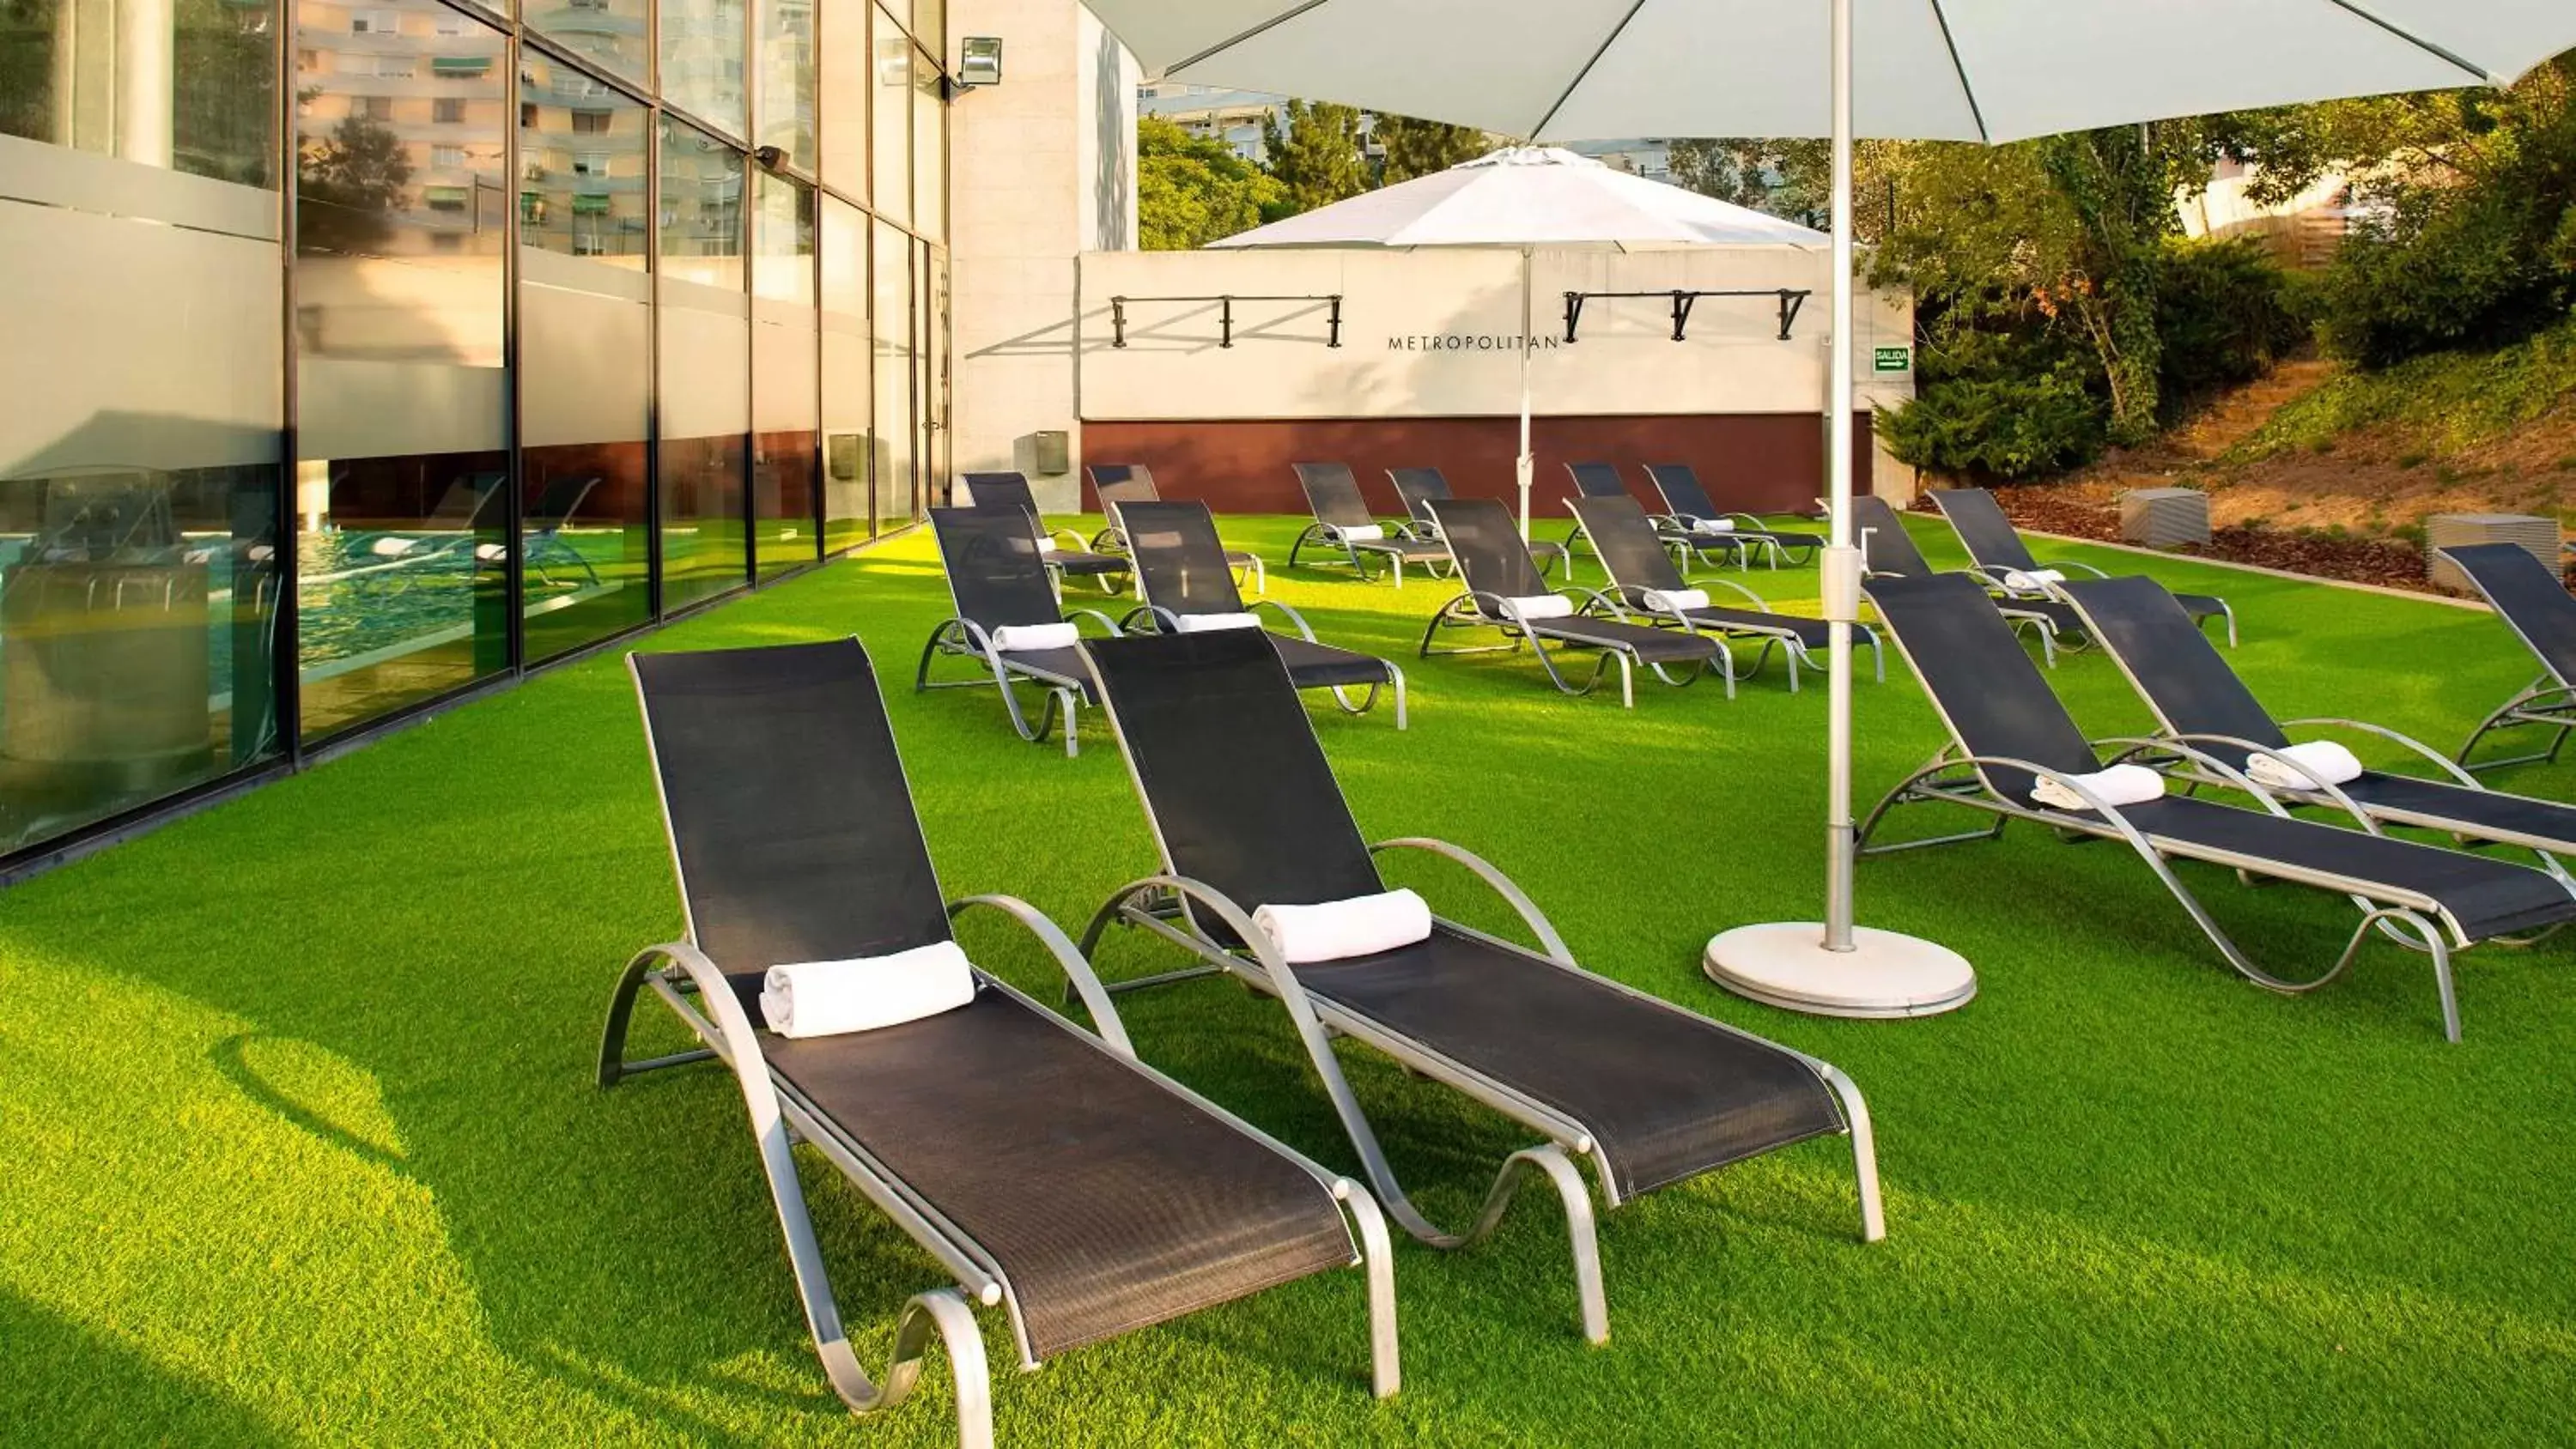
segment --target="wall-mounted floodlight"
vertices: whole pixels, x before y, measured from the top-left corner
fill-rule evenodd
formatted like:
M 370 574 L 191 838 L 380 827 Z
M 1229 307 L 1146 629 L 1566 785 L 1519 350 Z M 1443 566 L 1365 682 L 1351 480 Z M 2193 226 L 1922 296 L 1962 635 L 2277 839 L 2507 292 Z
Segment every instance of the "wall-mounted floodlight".
M 957 72 L 946 80 L 946 88 L 950 97 L 967 90 L 999 84 L 1003 78 L 1003 39 L 995 36 L 969 36 L 961 39 Z

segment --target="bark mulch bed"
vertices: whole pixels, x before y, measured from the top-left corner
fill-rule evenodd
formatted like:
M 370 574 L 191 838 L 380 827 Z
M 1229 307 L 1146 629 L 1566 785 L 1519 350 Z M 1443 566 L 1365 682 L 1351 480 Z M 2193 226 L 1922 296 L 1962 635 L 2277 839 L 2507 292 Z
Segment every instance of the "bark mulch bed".
M 2209 546 L 2176 548 L 2177 553 L 2284 570 L 2312 576 L 2427 592 L 2439 592 L 2427 577 L 2425 557 L 2418 547 L 2398 540 L 2332 537 L 2326 534 L 2238 525 L 2215 530 Z M 1995 489 L 1996 496 L 2017 526 L 2066 536 L 2120 542 L 2117 505 L 2046 486 Z M 1928 498 L 1917 502 L 1921 511 L 1933 511 Z

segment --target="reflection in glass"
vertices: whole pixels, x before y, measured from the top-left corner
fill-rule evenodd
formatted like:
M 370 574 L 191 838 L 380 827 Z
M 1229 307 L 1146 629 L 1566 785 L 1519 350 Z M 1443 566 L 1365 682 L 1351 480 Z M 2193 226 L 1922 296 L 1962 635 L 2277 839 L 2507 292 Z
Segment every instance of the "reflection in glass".
M 913 296 L 910 263 L 911 239 L 895 228 L 880 222 L 874 227 L 874 378 L 876 386 L 874 484 L 873 509 L 881 532 L 886 522 L 909 521 L 914 483 L 913 347 Z
M 180 469 L 76 467 L 0 480 L 0 854 L 23 848 L 267 757 L 275 752 L 274 649 L 280 573 L 276 550 L 278 468 L 271 464 Z
M 507 80 L 502 36 L 430 0 L 371 0 L 367 10 L 307 0 L 297 12 L 297 245 L 299 662 L 304 733 L 319 737 L 507 666 L 506 515 L 507 378 L 503 368 L 503 268 L 510 186 L 504 171 Z
M 820 174 L 827 184 L 853 197 L 867 197 L 869 157 L 868 143 L 869 69 L 868 23 L 872 8 L 870 0 L 822 0 L 819 63 Z
M 755 563 L 764 576 L 816 559 L 819 547 L 814 479 L 817 423 L 815 292 L 816 192 L 787 177 L 764 172 L 757 175 L 753 293 L 753 506 Z
M 750 350 L 745 244 L 744 157 L 730 148 L 666 116 L 661 138 L 660 410 L 661 517 L 664 609 L 676 609 L 745 584 L 748 560 L 743 520 L 749 414 L 747 391 Z
M 268 188 L 274 186 L 277 18 L 274 0 L 9 0 L 0 6 L 0 132 L 205 177 Z
M 922 324 L 925 428 L 922 449 L 923 494 L 916 505 L 915 518 L 923 516 L 919 509 L 944 502 L 950 479 L 950 386 L 948 346 L 951 301 L 949 256 L 943 248 L 926 247 L 916 256 L 927 278 L 929 302 Z
M 914 54 L 913 119 L 913 188 L 912 221 L 917 233 L 935 240 L 944 236 L 943 182 L 945 169 L 946 109 L 939 97 L 940 73 L 925 55 Z
M 649 305 L 646 196 L 647 114 L 641 106 L 531 49 L 523 53 L 520 99 L 520 371 L 522 600 L 525 657 L 534 662 L 644 622 L 649 618 L 647 480 Z
M 609 70 L 640 83 L 648 79 L 647 0 L 522 0 L 519 15 L 526 25 Z M 506 0 L 491 1 L 506 14 Z
M 933 55 L 945 55 L 945 33 L 946 7 L 945 0 L 913 0 L 911 32 L 923 47 Z
M 913 48 L 881 6 L 876 8 L 872 50 L 876 95 L 872 111 L 872 131 L 875 156 L 873 179 L 873 208 L 884 218 L 901 223 L 909 220 L 911 193 L 910 170 Z
M 855 207 L 830 196 L 823 199 L 821 242 L 821 382 L 823 531 L 825 551 L 838 553 L 870 537 L 869 475 L 870 373 L 868 254 L 871 222 Z
M 745 135 L 744 50 L 747 18 L 742 0 L 660 0 L 659 30 L 661 95 L 665 101 L 735 135 Z
M 811 176 L 816 166 L 815 53 L 814 0 L 758 0 L 760 83 L 756 144 L 777 147 L 793 167 Z

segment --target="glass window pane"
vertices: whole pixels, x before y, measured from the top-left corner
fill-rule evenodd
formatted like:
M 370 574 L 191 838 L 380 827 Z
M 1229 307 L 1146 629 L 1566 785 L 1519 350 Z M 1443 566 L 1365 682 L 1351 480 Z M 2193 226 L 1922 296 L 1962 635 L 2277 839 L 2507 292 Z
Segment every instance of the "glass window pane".
M 646 480 L 650 320 L 645 189 L 648 121 L 644 108 L 531 50 L 523 52 L 520 98 L 520 284 L 519 329 L 524 641 L 527 659 L 539 660 L 644 622 L 649 616 Z
M 913 316 L 909 237 L 881 221 L 875 228 L 874 265 L 874 378 L 877 391 L 874 510 L 877 520 L 899 522 L 912 517 L 914 415 L 912 401 Z
M 875 10 L 874 59 L 876 100 L 871 112 L 875 160 L 873 176 L 873 203 L 878 215 L 899 222 L 909 221 L 911 192 L 909 177 L 913 48 L 881 7 Z
M 814 0 L 758 0 L 760 85 L 756 144 L 777 147 L 793 167 L 811 176 L 816 167 L 815 60 Z
M 913 140 L 913 223 L 918 233 L 935 239 L 943 235 L 943 192 L 946 109 L 939 96 L 940 75 L 925 55 L 914 55 Z
M 650 80 L 647 29 L 647 0 L 522 0 L 520 14 L 524 24 L 612 71 L 640 83 Z M 492 0 L 505 6 L 507 0 Z
M 275 0 L 12 0 L 0 9 L 0 132 L 231 182 L 273 189 L 278 21 Z
M 872 8 L 868 0 L 822 0 L 819 65 L 821 174 L 826 183 L 852 197 L 866 199 L 869 162 L 869 130 L 868 23 Z
M 868 255 L 871 223 L 856 207 L 827 196 L 823 201 L 821 276 L 822 481 L 824 544 L 827 551 L 841 551 L 870 536 L 869 490 L 871 394 Z
M 742 0 L 660 0 L 661 95 L 665 101 L 737 136 L 746 135 L 744 82 L 747 15 Z
M 367 11 L 309 0 L 299 6 L 297 49 L 316 63 L 298 78 L 297 292 L 299 657 L 305 733 L 322 736 L 508 665 L 505 512 L 507 379 L 503 366 L 503 267 L 510 193 L 505 161 L 506 82 L 501 35 L 429 0 L 375 0 Z M 430 77 L 386 80 L 366 61 L 396 46 L 426 61 Z
M 817 441 L 817 346 L 815 304 L 815 191 L 789 178 L 765 172 L 757 174 L 753 317 L 753 478 L 755 558 L 764 576 L 815 559 L 819 550 L 814 478 Z
M 946 0 L 913 0 L 912 33 L 925 49 L 935 56 L 945 56 Z
M 743 155 L 720 142 L 666 117 L 661 139 L 660 405 L 662 596 L 666 611 L 744 585 L 747 565 L 743 502 L 747 465 L 749 339 Z

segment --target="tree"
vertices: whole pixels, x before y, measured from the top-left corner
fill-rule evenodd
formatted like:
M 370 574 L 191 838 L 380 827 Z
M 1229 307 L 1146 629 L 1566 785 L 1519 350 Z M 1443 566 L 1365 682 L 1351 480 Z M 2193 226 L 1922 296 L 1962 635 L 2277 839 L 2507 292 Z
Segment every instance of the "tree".
M 1674 183 L 1729 203 L 1760 210 L 1815 228 L 1830 225 L 1830 148 L 1826 142 L 1812 139 L 1682 138 L 1666 143 Z
M 391 230 L 388 218 L 398 207 L 413 170 L 400 140 L 389 127 L 358 113 L 339 120 L 325 140 L 305 143 L 298 158 L 297 245 L 301 252 L 364 254 L 381 248 Z
M 1145 115 L 1138 123 L 1138 204 L 1141 246 L 1146 250 L 1191 249 L 1261 224 L 1265 208 L 1277 204 L 1285 195 L 1280 183 L 1215 139 L 1195 136 L 1168 119 Z
M 1380 184 L 1389 185 L 1443 170 L 1487 154 L 1495 146 L 1490 136 L 1481 129 L 1376 112 L 1372 132 L 1383 152 Z
M 1360 142 L 1359 112 L 1349 105 L 1287 100 L 1284 117 L 1265 117 L 1263 127 L 1268 174 L 1282 187 L 1282 196 L 1262 210 L 1265 221 L 1302 213 L 1363 193 L 1371 187 L 1368 164 Z

